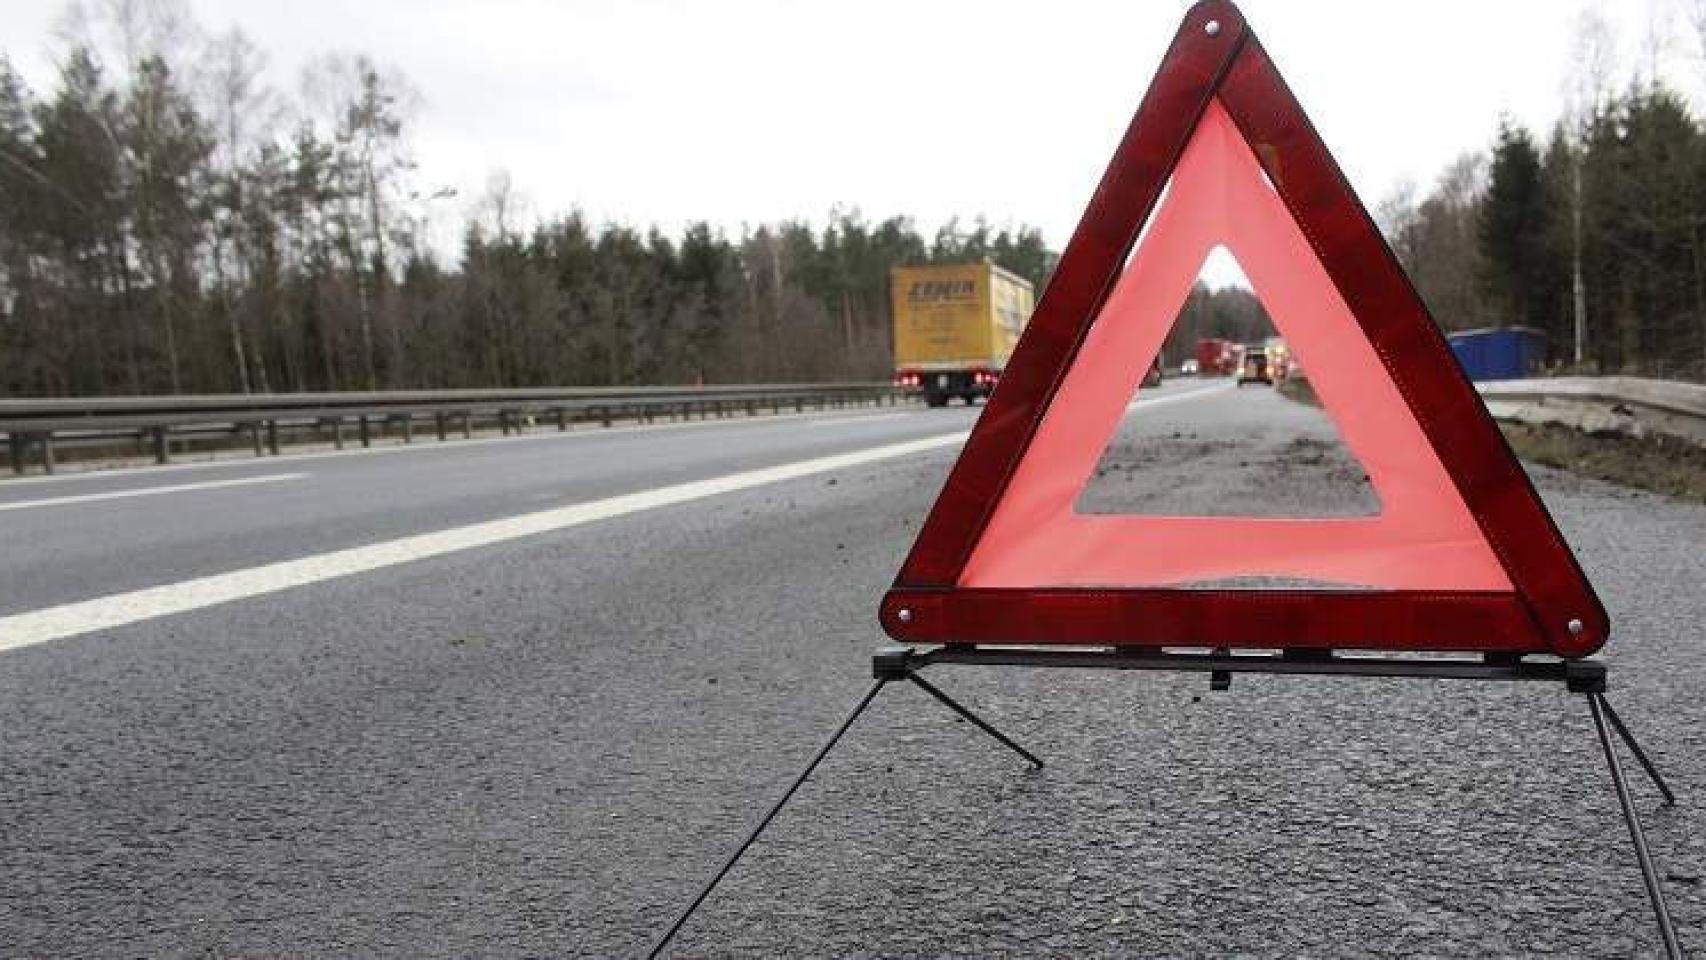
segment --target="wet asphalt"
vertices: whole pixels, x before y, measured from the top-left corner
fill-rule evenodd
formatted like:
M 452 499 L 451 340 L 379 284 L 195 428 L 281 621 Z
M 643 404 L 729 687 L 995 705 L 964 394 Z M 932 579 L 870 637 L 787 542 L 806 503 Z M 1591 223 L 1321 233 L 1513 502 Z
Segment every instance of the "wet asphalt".
M 946 450 L 656 510 L 0 654 L 0 953 L 19 956 L 632 956 L 647 945 L 867 687 L 876 605 L 952 462 Z M 913 688 L 888 689 L 680 936 L 674 957 L 1657 956 L 1658 940 L 1585 703 L 1551 686 L 1242 676 L 1218 694 L 1199 676 L 939 668 L 932 679 L 1048 761 L 1035 772 Z M 273 508 L 258 485 L 176 503 L 171 496 L 108 503 L 101 549 L 91 526 L 28 509 L 0 515 L 7 611 L 387 536 L 593 495 L 964 427 L 970 414 L 958 409 L 823 426 L 709 425 L 696 453 L 669 433 L 640 434 L 593 471 L 573 440 L 312 463 L 362 501 L 359 511 L 305 489 Z M 1667 810 L 1644 782 L 1633 786 L 1686 948 L 1706 954 L 1706 631 L 1706 508 L 1535 468 L 1536 482 L 1612 613 L 1611 697 L 1683 799 Z M 1214 393 L 1130 417 L 1080 509 L 1330 515 L 1368 511 L 1366 484 L 1319 414 L 1255 388 Z M 203 537 L 159 535 L 171 510 L 191 518 Z M 0 499 L 43 495 L 3 484 Z

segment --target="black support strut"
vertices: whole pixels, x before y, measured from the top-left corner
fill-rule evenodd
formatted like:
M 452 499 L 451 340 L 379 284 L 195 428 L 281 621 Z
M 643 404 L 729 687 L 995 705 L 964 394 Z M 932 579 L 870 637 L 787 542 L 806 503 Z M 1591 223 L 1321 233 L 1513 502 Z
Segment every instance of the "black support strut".
M 873 662 L 874 683 L 777 800 L 772 805 L 663 934 L 655 940 L 646 955 L 649 959 L 658 957 L 697 910 L 773 820 L 885 686 L 896 680 L 911 680 L 933 697 L 1038 768 L 1044 764 L 1041 760 L 913 672 L 913 651 L 907 648 L 891 648 L 878 655 Z
M 1614 732 L 1635 757 L 1669 806 L 1677 802 L 1671 788 L 1606 698 L 1606 667 L 1598 660 L 1529 659 L 1518 655 L 1431 657 L 1372 656 L 1320 651 L 1240 654 L 1223 648 L 1199 653 L 1150 648 L 1059 648 L 952 645 L 932 648 L 886 647 L 873 656 L 874 684 L 662 936 L 652 944 L 647 957 L 657 958 L 879 693 L 890 682 L 909 681 L 1037 768 L 1044 762 L 921 677 L 918 672 L 930 665 L 956 665 L 1208 672 L 1212 689 L 1227 689 L 1236 673 L 1563 683 L 1569 692 L 1585 694 L 1668 958 L 1680 960 L 1682 953 L 1657 872 L 1613 738 Z
M 1607 715 L 1616 717 L 1602 693 L 1594 692 L 1587 695 L 1596 729 L 1631 838 L 1647 892 L 1669 959 L 1681 960 L 1682 954 L 1665 898 L 1622 766 L 1617 756 L 1607 722 Z M 1670 802 L 1674 801 L 1668 789 L 1620 722 L 1613 722 L 1618 732 L 1642 760 Z

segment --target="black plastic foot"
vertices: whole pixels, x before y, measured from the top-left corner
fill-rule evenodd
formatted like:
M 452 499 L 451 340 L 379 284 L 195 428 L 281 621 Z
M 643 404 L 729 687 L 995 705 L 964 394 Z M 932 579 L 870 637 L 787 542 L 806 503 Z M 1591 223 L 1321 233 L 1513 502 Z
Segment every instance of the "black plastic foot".
M 1607 690 L 1606 665 L 1600 660 L 1571 660 L 1564 663 L 1564 677 L 1568 692 L 1590 694 L 1602 694 Z
M 911 675 L 917 655 L 913 648 L 902 646 L 891 646 L 880 649 L 873 655 L 872 674 L 874 679 L 886 681 L 905 680 Z

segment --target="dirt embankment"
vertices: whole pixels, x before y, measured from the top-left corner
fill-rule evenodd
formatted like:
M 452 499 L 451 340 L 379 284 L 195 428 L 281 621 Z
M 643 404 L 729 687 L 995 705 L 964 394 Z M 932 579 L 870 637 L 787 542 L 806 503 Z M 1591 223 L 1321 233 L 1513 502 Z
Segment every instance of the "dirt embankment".
M 1706 447 L 1660 433 L 1639 436 L 1591 433 L 1556 424 L 1530 424 L 1500 420 L 1500 428 L 1519 458 L 1547 466 L 1568 470 L 1591 478 L 1706 503 Z M 1282 383 L 1279 393 L 1297 402 L 1318 406 L 1318 401 L 1306 380 L 1296 379 Z
M 1523 459 L 1603 480 L 1706 503 L 1706 448 L 1661 434 L 1638 437 L 1622 435 L 1594 435 L 1563 426 L 1501 422 L 1500 426 L 1514 450 Z

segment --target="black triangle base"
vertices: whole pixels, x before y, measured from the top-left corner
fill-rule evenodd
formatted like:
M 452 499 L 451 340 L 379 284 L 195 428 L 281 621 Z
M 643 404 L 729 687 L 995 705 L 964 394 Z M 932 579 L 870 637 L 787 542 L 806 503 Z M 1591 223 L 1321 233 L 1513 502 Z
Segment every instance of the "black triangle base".
M 1608 675 L 1604 662 L 1596 660 L 1529 659 L 1520 655 L 1489 654 L 1479 657 L 1396 657 L 1313 650 L 1268 653 L 1131 648 L 1057 648 L 948 645 L 924 648 L 893 646 L 880 649 L 872 659 L 873 685 L 776 802 L 764 814 L 718 870 L 650 948 L 647 957 L 658 956 L 881 691 L 890 683 L 910 682 L 1039 769 L 1044 762 L 920 676 L 921 669 L 936 665 L 1077 668 L 1198 672 L 1210 674 L 1210 690 L 1227 690 L 1236 673 L 1563 683 L 1567 692 L 1585 695 L 1668 957 L 1682 958 L 1678 939 L 1613 737 L 1614 732 L 1636 758 L 1668 806 L 1676 804 L 1673 792 L 1605 696 Z

